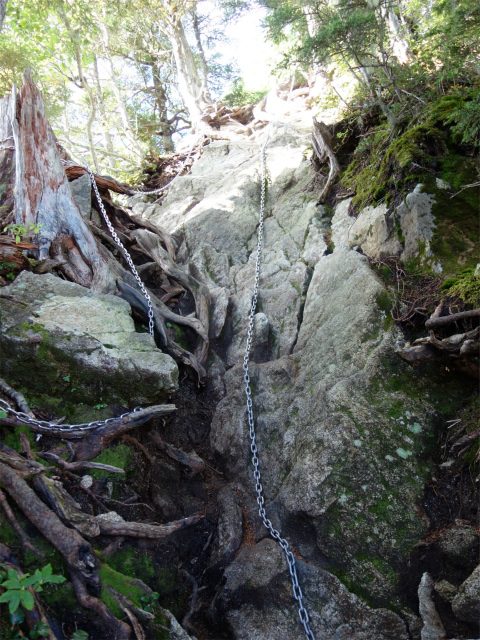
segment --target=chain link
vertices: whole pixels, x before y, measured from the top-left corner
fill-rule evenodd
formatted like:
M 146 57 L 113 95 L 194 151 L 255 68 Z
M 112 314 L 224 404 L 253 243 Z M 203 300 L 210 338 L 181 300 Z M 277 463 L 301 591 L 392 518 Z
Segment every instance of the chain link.
M 58 424 L 55 422 L 37 419 L 24 412 L 14 410 L 7 402 L 0 399 L 0 410 L 4 410 L 6 413 L 14 416 L 40 433 L 63 433 L 76 431 L 81 432 L 93 430 L 111 423 L 111 422 L 120 420 L 142 410 L 138 407 L 117 417 L 116 417 L 84 423 L 70 424 Z M 101 214 L 115 242 L 122 251 L 129 267 L 147 303 L 148 327 L 149 334 L 153 337 L 155 324 L 153 306 L 151 298 L 138 272 L 128 251 L 121 241 L 108 216 L 99 192 L 95 177 L 87 165 L 86 168 L 96 197 Z
M 67 432 L 77 431 L 82 432 L 89 431 L 122 419 L 142 410 L 139 406 L 130 411 L 122 414 L 117 417 L 112 417 L 102 420 L 98 420 L 90 422 L 73 424 L 58 424 L 55 422 L 37 419 L 27 413 L 13 409 L 6 401 L 0 399 L 0 410 L 4 410 L 8 414 L 13 415 L 23 423 L 33 427 L 35 431 L 42 433 Z
M 182 174 L 186 167 L 196 147 L 192 146 L 189 151 L 185 159 L 177 172 L 169 182 L 162 186 L 156 189 L 150 190 L 137 190 L 133 189 L 129 191 L 133 195 L 157 195 L 168 189 Z
M 95 177 L 93 173 L 87 165 L 85 170 L 88 172 L 101 214 L 107 226 L 112 237 L 123 253 L 126 261 L 147 303 L 148 327 L 149 334 L 153 337 L 155 324 L 153 306 L 151 298 L 134 264 L 130 254 L 121 241 L 108 216 L 99 192 Z
M 272 537 L 277 541 L 283 552 L 287 563 L 292 585 L 293 596 L 297 603 L 299 617 L 304 629 L 305 634 L 308 640 L 316 640 L 311 627 L 309 615 L 304 604 L 304 597 L 299 583 L 296 562 L 288 542 L 273 525 L 266 512 L 264 492 L 261 480 L 260 463 L 257 442 L 252 393 L 250 381 L 249 364 L 254 337 L 254 329 L 255 317 L 258 299 L 264 238 L 264 225 L 267 179 L 266 155 L 267 139 L 261 149 L 261 183 L 259 221 L 257 232 L 257 241 L 255 271 L 255 276 L 248 322 L 247 336 L 243 361 L 243 377 L 246 399 L 246 410 L 249 432 L 250 446 L 256 497 L 260 519 Z

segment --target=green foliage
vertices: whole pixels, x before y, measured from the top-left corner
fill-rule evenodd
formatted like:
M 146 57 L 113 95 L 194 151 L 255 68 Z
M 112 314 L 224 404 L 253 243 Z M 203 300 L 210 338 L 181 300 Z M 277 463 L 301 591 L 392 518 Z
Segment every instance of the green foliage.
M 13 281 L 15 278 L 17 266 L 16 264 L 7 260 L 8 261 L 0 261 L 0 275 L 4 276 L 8 280 Z
M 453 135 L 463 144 L 476 147 L 480 147 L 480 90 L 476 89 L 471 95 L 471 99 L 467 99 L 454 108 L 445 120 L 445 124 L 452 124 L 451 130 Z
M 29 633 L 29 638 L 32 640 L 48 637 L 50 633 L 50 629 L 47 624 L 40 620 Z
M 223 96 L 222 102 L 231 107 L 237 107 L 257 103 L 266 95 L 267 91 L 246 91 L 243 79 L 236 79 L 232 89 L 230 92 Z
M 4 227 L 3 231 L 8 233 L 14 237 L 16 243 L 19 243 L 26 238 L 36 235 L 40 232 L 41 225 L 32 223 L 32 224 L 25 225 L 20 223 L 12 223 Z
M 344 187 L 355 192 L 354 204 L 359 210 L 367 205 L 377 203 L 385 199 L 388 203 L 395 195 L 401 195 L 419 181 L 419 172 L 433 172 L 439 165 L 446 166 L 451 156 L 450 148 L 459 142 L 477 144 L 478 135 L 473 124 L 469 129 L 470 117 L 478 117 L 478 124 L 480 133 L 480 108 L 477 115 L 475 108 L 468 110 L 468 105 L 477 105 L 473 98 L 478 95 L 477 90 L 460 91 L 455 88 L 448 93 L 424 105 L 413 117 L 407 119 L 393 134 L 387 122 L 383 122 L 363 135 L 354 152 L 348 165 L 342 173 L 341 181 Z M 461 178 L 457 182 L 453 175 L 452 186 L 466 184 Z M 458 168 L 459 162 L 455 161 L 454 173 L 459 178 Z
M 140 597 L 141 608 L 145 611 L 152 613 L 154 608 L 158 603 L 159 593 L 155 592 L 151 592 Z
M 118 467 L 124 469 L 126 472 L 131 460 L 132 454 L 130 447 L 124 444 L 117 444 L 103 450 L 95 459 L 95 462 L 103 463 L 104 464 Z M 92 469 L 91 474 L 93 477 L 100 478 L 110 474 L 102 470 L 96 469 Z
M 0 584 L 4 591 L 0 596 L 0 603 L 8 603 L 9 613 L 13 616 L 21 606 L 27 610 L 33 610 L 35 603 L 32 591 L 37 592 L 42 592 L 44 584 L 61 584 L 66 580 L 63 576 L 53 574 L 52 566 L 48 564 L 41 569 L 36 569 L 33 575 L 27 573 L 23 575 L 8 567 L 6 576 Z
M 88 640 L 89 636 L 89 634 L 83 630 L 79 629 L 74 632 L 70 638 L 70 640 Z

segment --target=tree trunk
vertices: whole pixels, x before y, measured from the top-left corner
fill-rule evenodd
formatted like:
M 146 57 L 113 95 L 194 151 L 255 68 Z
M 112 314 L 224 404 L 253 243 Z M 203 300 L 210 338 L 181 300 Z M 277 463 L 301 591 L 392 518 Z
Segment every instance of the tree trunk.
M 167 104 L 167 96 L 162 82 L 160 78 L 160 72 L 157 64 L 152 64 L 152 74 L 154 89 L 155 100 L 158 110 L 160 135 L 162 136 L 162 146 L 165 153 L 174 153 L 175 149 L 172 137 L 173 131 L 168 117 Z
M 189 113 L 194 131 L 201 129 L 201 119 L 205 111 L 211 104 L 204 82 L 199 74 L 193 54 L 187 39 L 183 25 L 180 17 L 172 12 L 172 17 L 168 26 L 167 35 L 171 44 L 176 68 L 178 83 L 178 88 L 185 106 Z
M 200 58 L 200 65 L 205 91 L 205 95 L 210 102 L 211 98 L 208 87 L 208 66 L 206 57 L 201 38 L 200 23 L 198 15 L 196 8 L 193 8 L 191 12 L 192 21 L 196 44 Z
M 14 182 L 14 222 L 27 226 L 38 225 L 40 230 L 36 237 L 39 259 L 47 259 L 53 251 L 62 252 L 66 261 L 63 269 L 68 271 L 70 278 L 83 285 L 108 289 L 107 282 L 113 283 L 113 276 L 108 273 L 106 259 L 100 252 L 94 237 L 84 221 L 76 204 L 73 199 L 54 135 L 47 121 L 42 97 L 31 79 L 30 74 L 26 73 L 23 86 L 18 93 L 10 98 L 8 112 L 3 108 L 0 130 L 7 131 L 10 124 L 13 133 L 15 177 Z M 10 166 L 5 169 L 11 175 L 14 169 Z M 7 161 L 9 156 L 4 153 L 3 161 Z M 0 209 L 0 224 L 4 220 Z M 13 165 L 13 154 L 10 159 Z
M 0 0 L 0 33 L 2 29 L 6 13 L 7 1 L 8 0 Z
M 400 21 L 392 6 L 381 6 L 380 9 L 383 19 L 384 19 L 388 29 L 390 45 L 395 56 L 400 64 L 408 64 L 411 60 L 411 50 L 405 36 L 405 28 Z
M 99 21 L 99 28 L 102 36 L 103 54 L 110 70 L 111 85 L 124 131 L 128 141 L 126 146 L 131 146 L 132 151 L 139 157 L 143 157 L 143 151 L 132 128 L 125 103 L 120 86 L 117 72 L 114 65 L 110 50 L 110 35 L 103 16 Z
M 103 91 L 100 80 L 98 68 L 98 60 L 96 55 L 94 55 L 94 62 L 93 66 L 97 101 L 102 121 L 102 134 L 104 139 L 106 151 L 109 155 L 106 157 L 110 157 L 114 152 L 114 148 L 112 138 L 108 128 L 108 121 L 105 103 L 103 95 Z
M 13 135 L 10 118 L 12 96 L 8 95 L 0 100 L 0 233 L 6 225 L 12 222 L 13 218 L 13 194 L 14 172 L 14 146 Z

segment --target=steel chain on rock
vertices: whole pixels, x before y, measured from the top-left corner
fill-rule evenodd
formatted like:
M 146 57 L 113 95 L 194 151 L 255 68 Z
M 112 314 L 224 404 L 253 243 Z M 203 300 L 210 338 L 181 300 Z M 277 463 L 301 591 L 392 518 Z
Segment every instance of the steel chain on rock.
M 154 313 L 151 298 L 134 264 L 130 254 L 121 241 L 108 216 L 101 198 L 95 178 L 93 173 L 87 165 L 86 169 L 89 175 L 101 214 L 107 226 L 112 237 L 123 253 L 127 263 L 147 303 L 148 313 L 148 329 L 149 333 L 153 338 L 155 325 L 154 318 Z
M 257 241 L 254 284 L 248 321 L 248 329 L 243 361 L 243 377 L 246 399 L 246 410 L 249 430 L 250 446 L 252 457 L 253 474 L 255 481 L 255 490 L 260 519 L 265 527 L 282 549 L 287 563 L 291 579 L 293 594 L 298 606 L 298 612 L 306 637 L 310 640 L 316 640 L 311 627 L 309 615 L 304 604 L 304 598 L 298 578 L 296 561 L 291 550 L 288 542 L 273 525 L 266 513 L 264 491 L 262 485 L 253 406 L 252 392 L 250 383 L 249 366 L 250 355 L 253 343 L 255 317 L 258 299 L 263 247 L 267 173 L 266 160 L 266 148 L 268 140 L 261 147 L 261 186 L 259 220 L 257 234 Z

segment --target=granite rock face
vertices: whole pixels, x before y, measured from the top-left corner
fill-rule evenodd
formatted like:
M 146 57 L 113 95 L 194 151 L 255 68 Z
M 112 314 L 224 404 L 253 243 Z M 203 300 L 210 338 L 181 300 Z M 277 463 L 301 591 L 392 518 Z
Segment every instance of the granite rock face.
M 397 570 L 406 562 L 411 548 L 429 526 L 418 506 L 428 470 L 424 455 L 435 423 L 435 399 L 415 373 L 394 354 L 401 336 L 389 317 L 392 300 L 366 257 L 409 252 L 383 206 L 361 212 L 357 223 L 348 214 L 349 201 L 340 202 L 333 215 L 317 202 L 308 154 L 310 129 L 284 122 L 270 125 L 267 161 L 270 176 L 265 224 L 265 244 L 251 373 L 262 472 L 269 516 L 294 545 L 303 561 L 301 569 L 313 622 L 322 638 L 409 638 L 403 619 L 397 613 L 367 606 L 349 590 L 380 606 L 402 608 L 397 597 Z M 290 595 L 287 576 L 277 549 L 259 524 L 253 492 L 241 365 L 255 269 L 256 230 L 258 214 L 260 140 L 244 137 L 235 142 L 217 141 L 207 146 L 190 175 L 177 178 L 161 206 L 135 200 L 133 211 L 173 233 L 180 244 L 179 255 L 229 293 L 227 320 L 220 336 L 213 346 L 209 374 L 219 399 L 211 425 L 210 442 L 228 481 L 241 484 L 245 493 L 243 520 L 250 522 L 250 547 L 242 545 L 242 520 L 230 497 L 220 495 L 221 530 L 214 544 L 216 560 L 237 553 L 225 572 L 225 584 L 219 591 L 218 602 L 234 638 L 265 640 L 303 638 Z M 403 235 L 421 248 L 428 224 L 414 225 L 413 217 L 426 219 L 410 197 Z
M 400 205 L 394 208 L 381 204 L 375 207 L 369 206 L 354 216 L 350 212 L 352 198 L 345 199 L 336 206 L 332 222 L 332 238 L 336 247 L 350 248 L 358 247 L 369 257 L 376 259 L 388 256 L 398 256 L 404 261 L 414 258 L 428 259 L 432 257 L 431 242 L 436 224 L 432 209 L 435 197 L 423 191 L 423 185 L 419 184 L 408 194 Z M 436 263 L 436 268 L 441 270 L 441 266 Z
M 225 573 L 225 585 L 218 605 L 224 608 L 236 640 L 268 640 L 272 638 L 301 639 L 304 635 L 299 624 L 295 605 L 291 605 L 290 580 L 285 561 L 277 544 L 272 539 L 265 539 L 254 546 L 241 549 Z M 300 563 L 302 579 L 307 605 L 311 613 L 311 625 L 316 637 L 326 640 L 405 640 L 409 638 L 406 625 L 396 614 L 385 609 L 371 609 L 356 596 L 348 592 L 338 579 L 326 571 L 311 564 Z M 258 608 L 254 603 L 263 603 Z
M 173 359 L 156 348 L 150 335 L 136 332 L 128 303 L 113 295 L 98 295 L 79 285 L 64 281 L 50 274 L 37 275 L 24 271 L 11 285 L 3 288 L 0 300 L 0 374 L 18 385 L 57 397 L 94 404 L 115 402 L 131 406 L 142 403 L 152 403 L 160 401 L 177 387 L 178 369 Z M 31 375 L 31 369 L 37 371 L 36 376 Z
M 457 594 L 452 601 L 452 608 L 456 616 L 460 619 L 474 624 L 478 624 L 480 619 L 480 565 L 478 565 L 472 573 L 460 586 Z

